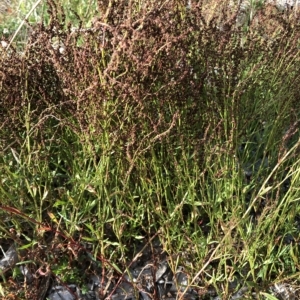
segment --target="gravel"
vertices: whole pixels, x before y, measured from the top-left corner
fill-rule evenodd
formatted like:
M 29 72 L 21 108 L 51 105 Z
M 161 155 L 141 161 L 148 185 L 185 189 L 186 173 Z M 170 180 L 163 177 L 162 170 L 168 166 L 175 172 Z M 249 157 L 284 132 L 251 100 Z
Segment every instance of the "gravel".
M 174 275 L 168 264 L 166 254 L 163 252 L 160 244 L 156 241 L 156 252 L 160 254 L 160 260 L 156 268 L 152 259 L 151 250 L 146 248 L 142 256 L 135 262 L 133 267 L 129 269 L 117 287 L 117 279 L 102 278 L 102 270 L 95 268 L 94 275 L 89 276 L 89 281 L 84 291 L 76 284 L 65 284 L 59 283 L 55 280 L 46 288 L 42 294 L 38 295 L 38 299 L 61 300 L 73 300 L 77 299 L 86 300 L 99 300 L 109 296 L 111 300 L 147 300 L 154 299 L 174 300 L 185 291 L 188 285 L 188 278 L 183 267 L 179 267 Z M 296 290 L 288 284 L 274 284 L 267 292 L 272 294 L 279 299 L 296 299 Z M 18 261 L 18 253 L 16 248 L 13 244 L 4 254 L 4 256 L 0 261 L 0 268 L 4 274 L 10 268 L 15 268 Z M 184 300 L 195 300 L 200 299 L 199 291 L 195 288 L 188 288 L 183 297 Z M 24 264 L 20 268 L 28 287 L 34 282 L 35 274 L 31 274 Z M 216 295 L 216 291 L 211 288 L 205 294 L 201 293 L 201 299 L 221 300 L 222 298 Z M 249 293 L 248 287 L 242 287 L 237 292 L 232 295 L 230 299 L 235 300 L 244 298 L 245 293 Z M 232 284 L 231 288 L 234 289 L 241 283 L 237 281 Z M 100 297 L 101 293 L 105 290 L 104 297 Z M 252 293 L 253 299 L 257 298 L 256 294 Z M 49 278 L 44 282 L 49 282 Z

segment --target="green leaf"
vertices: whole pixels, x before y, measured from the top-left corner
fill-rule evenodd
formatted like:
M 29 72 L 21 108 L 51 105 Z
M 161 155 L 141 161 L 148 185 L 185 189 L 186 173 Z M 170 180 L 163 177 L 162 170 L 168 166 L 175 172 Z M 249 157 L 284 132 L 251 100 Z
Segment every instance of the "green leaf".
M 111 263 L 111 264 L 115 269 L 116 270 L 120 273 L 122 273 L 122 272 L 119 268 L 115 263 Z
M 279 299 L 272 295 L 267 293 L 261 292 L 260 294 L 264 296 L 265 297 L 267 298 L 265 299 L 272 300 L 279 300 Z
M 55 202 L 53 206 L 53 207 L 64 206 L 67 204 L 65 201 L 64 201 L 59 200 Z
M 264 195 L 270 191 L 273 187 L 271 186 L 267 186 L 269 187 L 265 187 L 259 194 L 260 196 Z
M 95 238 L 86 237 L 82 237 L 83 240 L 91 242 L 97 241 L 97 240 L 96 236 Z
M 35 241 L 33 241 L 33 242 L 22 246 L 17 249 L 21 250 L 28 249 L 29 248 L 38 243 Z

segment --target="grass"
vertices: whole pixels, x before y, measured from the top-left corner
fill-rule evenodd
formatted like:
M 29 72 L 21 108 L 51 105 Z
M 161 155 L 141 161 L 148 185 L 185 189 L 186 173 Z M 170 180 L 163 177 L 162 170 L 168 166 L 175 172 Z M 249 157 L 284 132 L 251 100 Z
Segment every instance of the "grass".
M 221 14 L 207 22 L 199 16 L 207 16 L 195 7 L 187 11 L 182 2 L 158 3 L 132 1 L 127 7 L 110 1 L 111 6 L 98 7 L 98 18 L 107 25 L 106 37 L 100 31 L 85 33 L 68 29 L 68 21 L 73 26 L 91 27 L 95 1 L 84 4 L 65 1 L 61 7 L 50 1 L 48 5 L 41 3 L 28 21 L 35 24 L 44 18 L 45 27 L 38 27 L 28 39 L 25 26 L 12 45 L 17 48 L 23 47 L 23 56 L 12 51 L 9 62 L 4 54 L 1 58 L 1 127 L 0 188 L 1 210 L 0 230 L 1 244 L 16 243 L 22 252 L 22 259 L 30 261 L 33 272 L 40 268 L 50 268 L 52 273 L 63 282 L 86 280 L 78 272 L 82 251 L 85 247 L 107 274 L 112 269 L 121 278 L 137 251 L 135 247 L 140 243 L 150 245 L 157 236 L 169 256 L 169 264 L 174 273 L 182 265 L 188 275 L 189 285 L 204 293 L 212 286 L 224 300 L 245 285 L 250 296 L 254 290 L 261 299 L 272 298 L 267 289 L 275 283 L 283 282 L 298 288 L 299 264 L 298 260 L 299 196 L 299 140 L 298 125 L 299 53 L 298 49 L 299 27 L 288 15 L 265 15 L 263 7 L 243 30 L 235 27 L 231 16 Z M 14 289 L 6 280 L 7 276 L 18 279 L 17 272 L 2 276 L 0 293 L 4 298 L 13 293 L 24 299 L 34 299 L 39 291 L 29 292 L 24 285 Z M 5 26 L 10 35 L 34 3 L 27 1 L 15 6 L 20 8 Z M 62 41 L 66 50 L 60 57 L 51 45 L 52 40 Z M 267 25 L 259 26 L 261 19 L 273 24 L 281 24 L 270 34 Z M 218 31 L 219 22 L 229 25 L 229 32 Z M 239 283 L 234 289 L 231 283 L 235 280 Z

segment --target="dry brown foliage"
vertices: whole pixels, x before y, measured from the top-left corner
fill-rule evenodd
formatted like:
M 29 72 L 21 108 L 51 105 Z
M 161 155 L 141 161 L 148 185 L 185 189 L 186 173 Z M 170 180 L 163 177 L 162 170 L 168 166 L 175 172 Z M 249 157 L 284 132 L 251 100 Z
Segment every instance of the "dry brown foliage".
M 239 79 L 247 62 L 261 56 L 265 57 L 263 63 L 274 60 L 284 48 L 282 40 L 290 34 L 295 36 L 294 42 L 288 55 L 293 58 L 297 50 L 297 38 L 295 34 L 299 25 L 295 22 L 288 22 L 285 15 L 273 14 L 268 12 L 269 7 L 258 12 L 247 33 L 236 26 L 237 11 L 228 11 L 225 6 L 218 6 L 220 13 L 208 18 L 207 5 L 204 1 L 194 2 L 188 10 L 185 1 L 146 1 L 138 8 L 135 2 L 99 1 L 99 13 L 95 15 L 92 28 L 72 28 L 72 24 L 66 24 L 63 9 L 53 1 L 48 0 L 51 21 L 49 25 L 40 24 L 34 27 L 23 54 L 11 48 L 6 52 L 2 50 L 0 67 L 1 111 L 0 117 L 3 131 L 9 128 L 11 141 L 18 141 L 20 133 L 24 131 L 24 116 L 30 105 L 31 133 L 38 132 L 43 141 L 43 128 L 48 124 L 70 126 L 75 132 L 84 133 L 90 137 L 90 143 L 106 130 L 111 133 L 112 142 L 124 150 L 129 161 L 137 150 L 141 153 L 147 151 L 150 146 L 168 137 L 169 143 L 178 142 L 194 145 L 195 153 L 201 153 L 200 149 L 210 133 L 218 132 L 218 138 L 225 134 L 221 113 L 231 98 L 230 124 L 232 133 L 236 128 L 238 121 L 238 113 L 244 110 L 242 99 L 246 87 Z M 280 23 L 279 34 L 272 36 L 272 43 L 267 32 L 266 17 L 271 25 Z M 251 72 L 258 71 L 258 63 Z M 218 67 L 218 72 L 214 72 L 214 67 Z M 179 118 L 181 127 L 177 127 Z

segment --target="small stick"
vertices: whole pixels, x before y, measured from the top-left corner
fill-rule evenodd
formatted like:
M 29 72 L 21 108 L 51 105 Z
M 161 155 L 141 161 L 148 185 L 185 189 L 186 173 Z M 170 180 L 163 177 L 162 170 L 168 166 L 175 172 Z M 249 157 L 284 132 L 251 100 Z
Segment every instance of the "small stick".
M 6 52 L 7 51 L 16 37 L 20 30 L 28 19 L 31 14 L 34 10 L 40 3 L 43 0 L 37 0 L 35 4 L 33 5 L 31 9 L 26 16 L 22 21 L 14 34 L 6 48 Z

